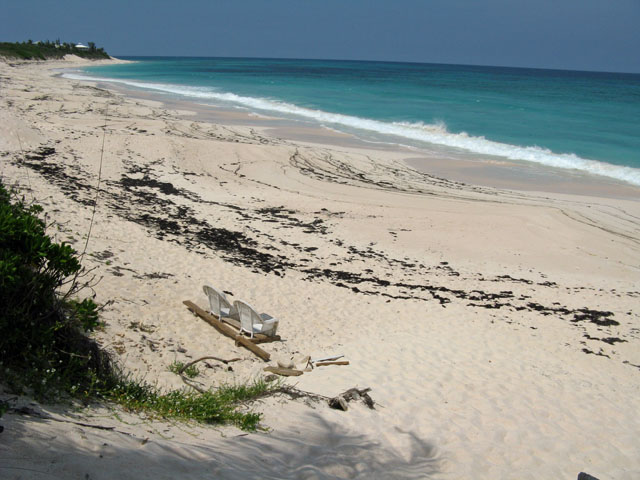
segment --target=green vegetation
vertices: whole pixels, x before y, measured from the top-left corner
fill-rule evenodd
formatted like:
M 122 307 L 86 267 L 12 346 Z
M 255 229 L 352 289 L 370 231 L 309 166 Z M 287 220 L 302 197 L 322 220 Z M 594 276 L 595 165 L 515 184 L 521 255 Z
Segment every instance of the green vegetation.
M 190 378 L 194 378 L 200 374 L 199 370 L 196 365 L 189 365 L 182 373 Z M 180 374 L 185 365 L 183 362 L 176 361 L 169 366 L 169 371 L 174 372 L 172 373 Z
M 168 418 L 191 419 L 208 423 L 232 423 L 243 429 L 256 430 L 261 416 L 255 413 L 237 411 L 238 403 L 258 397 L 272 388 L 261 380 L 247 385 L 223 386 L 214 391 L 193 392 L 185 389 L 166 392 L 123 374 L 110 360 L 109 356 L 86 334 L 99 326 L 99 308 L 92 299 L 77 300 L 73 298 L 86 286 L 80 282 L 85 273 L 74 250 L 66 243 L 56 244 L 46 233 L 46 224 L 39 216 L 43 211 L 40 206 L 28 203 L 0 183 L 0 377 L 5 385 L 15 392 L 27 391 L 42 400 L 67 396 L 86 400 L 101 399 L 113 401 L 128 409 Z M 200 372 L 192 365 L 194 377 Z
M 236 409 L 238 403 L 256 398 L 272 388 L 265 382 L 260 380 L 248 385 L 224 385 L 213 391 L 198 392 L 182 390 L 175 390 L 165 393 L 159 392 L 156 388 L 142 382 L 130 381 L 123 382 L 111 390 L 109 397 L 126 408 L 133 411 L 142 411 L 168 418 L 175 418 L 185 420 L 193 420 L 205 423 L 231 423 L 244 430 L 257 430 L 262 415 L 251 412 L 240 412 Z
M 34 43 L 30 40 L 20 43 L 0 42 L 0 56 L 19 59 L 37 60 L 58 59 L 63 57 L 68 54 L 72 54 L 81 57 L 91 59 L 106 59 L 110 58 L 103 48 L 97 48 L 94 42 L 88 42 L 88 49 L 79 49 L 74 44 L 66 43 L 61 43 L 59 39 L 54 42 L 47 41 Z
M 79 301 L 70 298 L 78 292 L 78 276 L 81 272 L 80 262 L 70 245 L 54 243 L 45 233 L 45 222 L 36 216 L 43 211 L 39 205 L 27 205 L 24 200 L 12 195 L 0 182 L 0 357 L 4 368 L 10 367 L 14 375 L 7 372 L 5 378 L 10 385 L 14 382 L 27 384 L 37 396 L 46 396 L 52 388 L 91 390 L 98 379 L 88 373 L 100 374 L 108 362 L 83 333 L 93 331 L 98 324 L 98 306 L 90 299 Z M 66 292 L 59 291 L 66 286 Z

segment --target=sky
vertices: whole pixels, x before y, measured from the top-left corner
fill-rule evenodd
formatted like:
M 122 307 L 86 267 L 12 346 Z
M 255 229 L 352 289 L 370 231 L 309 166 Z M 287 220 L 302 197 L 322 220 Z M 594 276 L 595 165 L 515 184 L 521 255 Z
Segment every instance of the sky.
M 0 41 L 55 40 L 86 43 L 92 41 L 114 56 L 205 56 L 376 60 L 628 72 L 640 73 L 640 0 L 171 0 L 111 0 L 96 2 L 89 0 L 0 0 L 2 4 L 0 23 Z

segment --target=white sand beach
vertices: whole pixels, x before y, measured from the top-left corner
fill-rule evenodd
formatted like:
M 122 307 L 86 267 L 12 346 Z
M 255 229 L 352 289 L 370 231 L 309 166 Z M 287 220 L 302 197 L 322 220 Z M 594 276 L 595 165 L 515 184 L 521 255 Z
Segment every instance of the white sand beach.
M 619 196 L 611 185 L 567 191 L 538 184 L 517 190 L 444 179 L 441 170 L 428 174 L 428 163 L 415 169 L 415 152 L 345 141 L 318 143 L 324 134 L 301 141 L 263 125 L 244 125 L 230 114 L 225 122 L 211 123 L 185 108 L 127 95 L 116 90 L 55 76 L 55 70 L 73 62 L 0 63 L 0 175 L 4 184 L 16 186 L 38 201 L 56 223 L 50 234 L 82 251 L 89 231 L 99 175 L 100 188 L 84 266 L 94 269 L 96 302 L 106 305 L 102 317 L 107 326 L 94 336 L 126 370 L 164 388 L 184 386 L 168 366 L 205 356 L 240 357 L 230 370 L 212 361 L 195 380 L 205 388 L 262 376 L 265 363 L 188 311 L 183 300 L 208 305 L 201 286 L 208 282 L 278 318 L 282 341 L 264 344 L 273 361 L 343 355 L 350 365 L 318 367 L 286 382 L 302 390 L 332 397 L 351 387 L 370 387 L 375 409 L 354 403 L 347 412 L 330 409 L 326 403 L 275 395 L 249 405 L 264 416 L 265 431 L 247 434 L 233 427 L 212 427 L 140 417 L 105 404 L 80 407 L 42 405 L 4 391 L 0 396 L 15 408 L 0 419 L 0 478 L 238 479 L 421 478 L 448 479 L 575 479 L 581 470 L 601 479 L 640 479 L 640 188 L 621 185 Z

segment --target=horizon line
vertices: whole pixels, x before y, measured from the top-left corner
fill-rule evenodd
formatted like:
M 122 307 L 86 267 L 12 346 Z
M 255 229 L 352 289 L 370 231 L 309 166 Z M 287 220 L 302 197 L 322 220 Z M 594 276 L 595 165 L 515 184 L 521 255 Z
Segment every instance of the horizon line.
M 567 72 L 588 73 L 620 74 L 627 75 L 640 75 L 640 70 L 636 71 L 591 70 L 575 68 L 569 68 L 530 66 L 496 65 L 473 63 L 466 64 L 462 63 L 431 62 L 423 61 L 385 60 L 332 58 L 317 58 L 283 57 L 239 56 L 218 55 L 214 56 L 202 55 L 153 55 L 131 54 L 109 54 L 113 58 L 130 57 L 157 58 L 207 58 L 230 59 L 247 59 L 280 60 L 319 61 L 350 62 L 360 62 L 365 63 L 369 62 L 401 64 L 430 65 L 439 65 L 467 67 L 504 68 L 526 70 L 561 71 Z

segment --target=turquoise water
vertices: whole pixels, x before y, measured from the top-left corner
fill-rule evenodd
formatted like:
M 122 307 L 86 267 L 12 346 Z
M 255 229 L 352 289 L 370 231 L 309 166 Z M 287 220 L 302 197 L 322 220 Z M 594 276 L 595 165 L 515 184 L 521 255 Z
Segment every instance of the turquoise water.
M 240 107 L 259 113 L 314 122 L 372 140 L 427 147 L 436 146 L 461 154 L 494 156 L 598 174 L 640 185 L 640 75 L 508 68 L 377 62 L 212 58 L 132 58 L 136 63 L 86 68 L 80 76 L 107 79 L 203 103 Z M 77 78 L 78 73 L 65 75 Z

